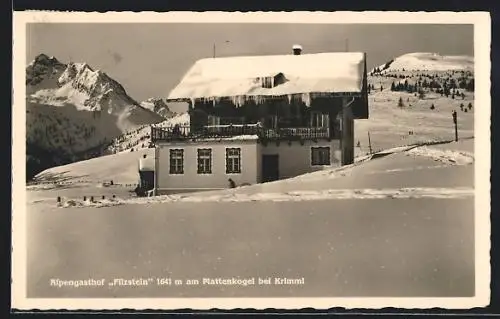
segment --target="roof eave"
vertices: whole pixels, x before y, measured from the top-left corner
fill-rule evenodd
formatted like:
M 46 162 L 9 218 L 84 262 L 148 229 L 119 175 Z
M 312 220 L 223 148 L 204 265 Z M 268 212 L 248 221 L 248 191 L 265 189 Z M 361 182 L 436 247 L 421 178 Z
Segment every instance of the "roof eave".
M 228 100 L 240 97 L 245 96 L 249 99 L 255 98 L 256 99 L 271 99 L 284 98 L 290 95 L 295 96 L 299 96 L 303 94 L 309 94 L 314 96 L 333 97 L 361 97 L 364 93 L 361 91 L 354 92 L 319 92 L 297 93 L 288 94 L 272 95 L 248 95 L 226 96 L 217 96 L 195 97 L 191 98 L 183 97 L 177 97 L 167 98 L 165 102 L 190 102 L 194 100 Z

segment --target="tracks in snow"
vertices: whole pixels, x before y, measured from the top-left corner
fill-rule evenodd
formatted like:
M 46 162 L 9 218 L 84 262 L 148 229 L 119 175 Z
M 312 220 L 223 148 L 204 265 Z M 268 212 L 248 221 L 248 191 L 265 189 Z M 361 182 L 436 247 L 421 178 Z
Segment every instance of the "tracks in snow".
M 60 207 L 103 207 L 127 204 L 144 204 L 167 203 L 179 202 L 192 203 L 217 202 L 259 202 L 263 201 L 270 202 L 333 200 L 351 200 L 374 199 L 422 199 L 426 198 L 437 199 L 462 199 L 474 197 L 474 188 L 466 187 L 444 188 L 420 187 L 413 188 L 353 189 L 333 189 L 318 191 L 294 191 L 279 193 L 265 193 L 243 194 L 234 193 L 230 194 L 204 195 L 168 195 L 145 198 L 121 199 L 117 198 L 115 199 L 97 200 L 93 202 L 87 201 L 69 200 L 63 203 Z

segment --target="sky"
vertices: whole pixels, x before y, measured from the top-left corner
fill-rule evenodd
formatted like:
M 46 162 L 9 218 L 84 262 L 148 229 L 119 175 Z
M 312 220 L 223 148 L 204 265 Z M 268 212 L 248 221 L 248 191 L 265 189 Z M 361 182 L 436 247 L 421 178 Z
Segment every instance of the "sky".
M 445 55 L 473 55 L 474 40 L 473 35 L 473 25 L 415 24 L 267 24 L 258 23 L 224 24 L 214 23 L 154 23 L 149 24 L 139 23 L 110 24 L 88 23 L 36 23 L 27 25 L 27 63 L 31 62 L 40 52 L 55 57 L 62 62 L 85 62 L 95 69 L 100 69 L 123 85 L 129 95 L 139 102 L 151 97 L 166 98 L 196 60 L 214 56 L 214 49 L 216 57 L 246 55 L 292 54 L 292 44 L 303 45 L 303 53 L 311 53 L 345 51 L 358 51 L 367 53 L 367 63 L 369 69 L 382 64 L 399 55 L 414 52 L 433 52 Z

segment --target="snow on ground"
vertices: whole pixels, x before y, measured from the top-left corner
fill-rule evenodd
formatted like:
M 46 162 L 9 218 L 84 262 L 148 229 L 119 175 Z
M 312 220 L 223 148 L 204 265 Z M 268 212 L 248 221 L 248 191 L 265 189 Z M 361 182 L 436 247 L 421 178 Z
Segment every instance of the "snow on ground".
M 84 207 L 88 206 L 97 207 L 102 207 L 127 204 L 145 204 L 181 202 L 214 202 L 285 201 L 307 201 L 314 200 L 394 198 L 456 198 L 474 196 L 473 179 L 473 168 L 474 156 L 470 152 L 453 150 L 458 145 L 470 149 L 473 145 L 471 139 L 450 145 L 450 149 L 440 149 L 432 146 L 400 147 L 385 151 L 385 157 L 370 160 L 366 159 L 351 165 L 338 168 L 327 168 L 321 171 L 306 174 L 292 178 L 263 184 L 258 184 L 219 191 L 208 191 L 196 193 L 180 194 L 175 194 L 145 198 L 135 198 L 123 197 L 112 199 L 100 199 L 96 196 L 94 201 L 68 197 L 60 206 L 65 207 Z M 451 183 L 457 174 L 466 179 Z M 107 168 L 101 166 L 102 172 L 106 172 Z M 94 159 L 95 163 L 97 168 L 100 164 Z M 138 174 L 130 172 L 130 177 Z M 132 157 L 128 154 L 130 159 L 142 157 Z M 442 176 L 438 180 L 435 176 Z
M 88 193 L 86 187 L 53 191 L 28 192 L 27 221 L 27 289 L 29 297 L 242 297 L 395 296 L 417 297 L 468 296 L 474 294 L 474 164 L 460 165 L 447 161 L 439 162 L 427 156 L 407 156 L 404 151 L 364 162 L 351 168 L 349 174 L 332 179 L 318 177 L 310 180 L 281 181 L 218 191 L 147 198 L 126 198 L 125 194 L 113 198 L 107 195 L 104 200 L 96 196 L 93 203 L 81 201 L 81 196 Z M 55 289 L 47 284 L 50 278 L 87 278 L 89 273 L 98 278 L 175 277 L 180 279 L 230 277 L 305 277 L 305 284 L 298 286 L 271 285 L 263 291 L 261 287 L 231 287 L 199 286 L 196 290 L 185 286 L 173 286 L 168 289 L 154 285 L 147 287 L 116 287 L 112 289 L 72 289 L 65 287 Z M 55 195 L 63 196 L 62 208 L 57 207 Z M 64 196 L 71 191 L 79 197 Z
M 461 111 L 460 104 L 466 106 L 470 103 L 474 105 L 474 94 L 467 93 L 464 99 L 460 98 L 443 97 L 439 94 L 430 92 L 422 99 L 412 94 L 404 92 L 394 92 L 389 89 L 394 79 L 376 76 L 370 78 L 371 83 L 375 85 L 376 90 L 369 95 L 369 102 L 370 112 L 369 119 L 355 121 L 355 145 L 359 142 L 359 146 L 354 147 L 357 155 L 370 153 L 370 141 L 372 151 L 378 151 L 399 146 L 435 141 L 452 141 L 455 137 L 454 125 L 452 118 L 452 111 L 456 109 L 458 120 L 458 132 L 459 138 L 474 137 L 474 107 L 468 112 Z M 398 107 L 398 102 L 401 97 L 404 107 Z M 378 90 L 379 86 L 383 86 L 383 91 Z M 435 110 L 430 110 L 433 104 Z
M 154 157 L 154 148 L 148 148 L 150 142 L 146 139 L 150 133 L 150 125 L 131 132 L 125 135 L 123 140 L 117 140 L 113 149 L 117 154 L 108 155 L 94 158 L 48 169 L 38 174 L 28 186 L 29 190 L 57 189 L 71 185 L 82 184 L 96 185 L 113 181 L 115 185 L 123 185 L 136 184 L 139 178 L 138 171 L 139 160 L 146 154 L 149 158 Z M 187 114 L 181 114 L 177 116 L 160 123 L 156 125 L 162 127 L 171 127 L 176 124 L 182 124 L 189 123 L 189 118 Z
M 422 146 L 424 147 L 420 147 L 412 149 L 407 152 L 408 155 L 429 157 L 437 161 L 446 162 L 446 161 L 454 163 L 458 165 L 463 165 L 472 164 L 474 161 L 474 154 L 467 152 L 460 152 L 448 150 L 442 150 L 430 147 Z
M 116 184 L 128 184 L 137 183 L 139 178 L 138 171 L 139 160 L 145 155 L 150 156 L 154 156 L 154 149 L 146 149 L 132 152 L 127 152 L 99 157 L 88 160 L 73 163 L 48 169 L 37 175 L 34 179 L 34 183 L 59 183 L 72 184 L 85 183 L 98 184 L 112 181 Z M 31 185 L 31 189 L 37 189 L 40 185 Z M 42 188 L 48 186 L 41 185 Z
M 118 199 L 109 198 L 101 199 L 96 198 L 93 202 L 89 199 L 85 201 L 70 199 L 57 206 L 61 207 L 93 207 L 97 208 L 127 204 L 152 204 L 159 203 L 188 202 L 204 203 L 211 202 L 242 202 L 269 201 L 275 202 L 288 201 L 306 201 L 356 199 L 408 199 L 425 198 L 448 199 L 474 197 L 474 188 L 470 187 L 442 188 L 421 188 L 377 189 L 333 189 L 317 191 L 294 191 L 283 193 L 258 193 L 252 194 L 238 193 L 215 195 L 210 196 L 202 194 L 198 195 L 167 195 L 148 198 Z
M 308 180 L 299 178 L 218 191 L 143 198 L 132 197 L 122 188 L 104 187 L 100 189 L 77 185 L 73 188 L 33 192 L 28 191 L 27 220 L 28 245 L 27 288 L 30 297 L 165 297 L 258 297 L 377 296 L 468 296 L 474 294 L 474 165 L 464 162 L 436 161 L 429 151 L 407 155 L 412 149 L 397 148 L 394 153 L 354 165 L 332 178 L 318 175 Z M 178 286 L 167 289 L 154 285 L 142 288 L 120 287 L 113 289 L 70 289 L 66 287 L 56 289 L 45 284 L 51 278 L 83 278 L 89 275 L 110 280 L 117 277 L 132 278 L 145 276 L 186 278 L 225 277 L 304 277 L 307 284 L 299 286 L 271 285 L 268 289 L 202 286 L 199 290 Z M 473 149 L 473 139 L 461 142 L 424 147 L 460 153 Z M 62 196 L 62 203 L 57 207 L 56 196 Z M 135 153 L 115 154 L 115 159 Z M 320 173 L 337 172 L 333 168 Z M 90 203 L 90 195 L 94 195 L 94 203 Z

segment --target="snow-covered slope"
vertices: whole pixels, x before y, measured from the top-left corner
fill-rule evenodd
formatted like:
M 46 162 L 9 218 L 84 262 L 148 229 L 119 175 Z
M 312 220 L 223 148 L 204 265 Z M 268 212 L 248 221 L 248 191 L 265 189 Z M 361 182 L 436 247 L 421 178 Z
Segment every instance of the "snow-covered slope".
M 150 98 L 145 101 L 141 102 L 141 106 L 151 111 L 156 113 L 165 118 L 170 118 L 177 114 L 173 113 L 168 106 L 162 98 Z
M 406 71 L 418 71 L 422 70 L 427 71 L 439 71 L 462 70 L 468 70 L 473 71 L 474 67 L 474 58 L 470 56 L 443 56 L 436 53 L 417 52 L 413 53 L 409 53 L 398 57 L 378 67 L 379 72 Z M 372 72 L 377 70 L 376 67 Z
M 103 148 L 116 137 L 145 125 L 161 122 L 163 118 L 159 115 L 140 106 L 135 100 L 128 96 L 124 88 L 102 71 L 94 70 L 86 63 L 75 63 L 63 64 L 55 58 L 40 53 L 26 68 L 26 104 L 27 152 L 29 157 L 39 162 L 47 161 L 46 155 L 38 154 L 41 152 L 53 154 L 53 158 L 40 166 L 48 166 L 100 155 Z
M 145 153 L 149 156 L 154 156 L 154 150 L 149 148 L 148 149 L 151 126 L 160 127 L 172 127 L 177 124 L 182 125 L 189 125 L 189 117 L 187 113 L 183 113 L 172 118 L 156 124 L 144 126 L 114 139 L 108 151 L 117 154 L 103 156 L 56 167 L 50 168 L 38 174 L 34 179 L 35 182 L 56 182 L 67 181 L 76 183 L 81 182 L 100 183 L 104 181 L 114 180 L 115 183 L 127 184 L 136 182 L 138 174 L 137 169 L 138 161 Z
M 149 147 L 150 135 L 151 130 L 151 126 L 160 127 L 172 127 L 177 124 L 184 126 L 188 126 L 190 121 L 188 113 L 183 113 L 174 116 L 161 122 L 155 124 L 149 125 L 144 125 L 132 131 L 123 134 L 115 138 L 112 142 L 108 149 L 110 153 L 116 153 L 126 151 L 130 151 Z
M 458 117 L 458 131 L 459 137 L 469 137 L 474 136 L 474 115 L 475 109 L 474 86 L 474 66 L 472 57 L 462 56 L 442 56 L 432 53 L 410 53 L 397 58 L 377 68 L 368 76 L 368 83 L 371 88 L 369 98 L 370 118 L 365 120 L 357 120 L 355 126 L 356 152 L 365 154 L 369 152 L 370 148 L 374 151 L 398 146 L 430 141 L 454 139 L 454 129 L 451 111 L 457 111 Z

